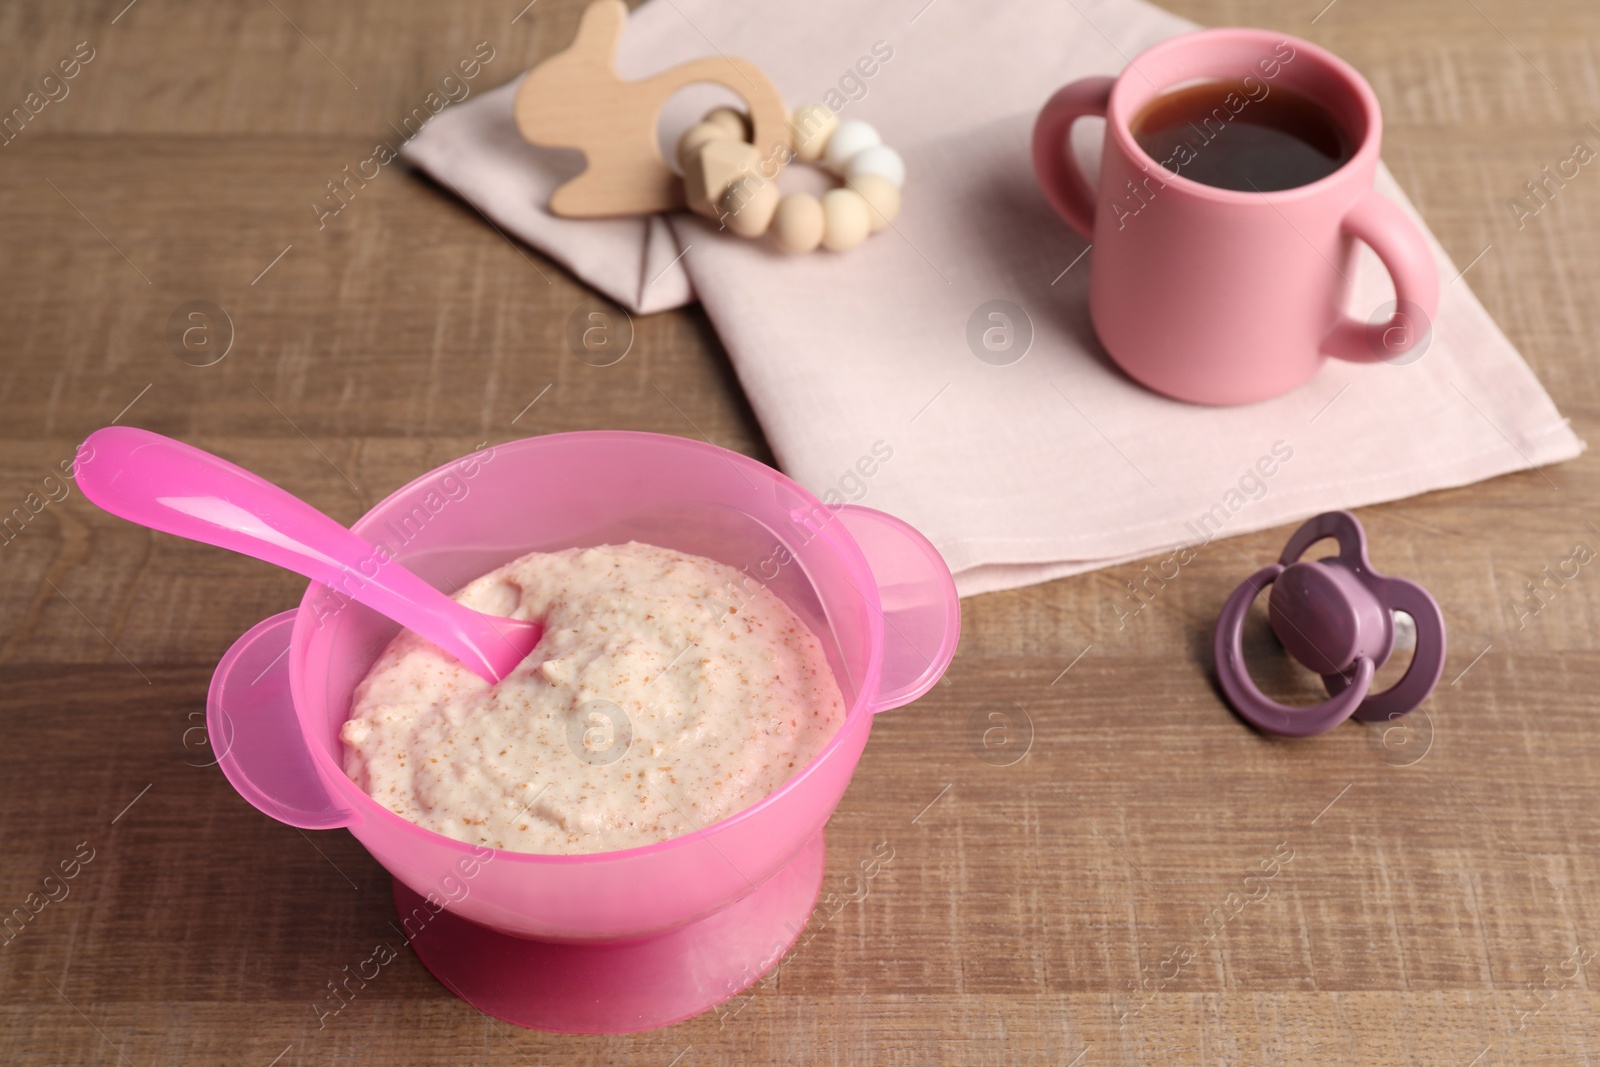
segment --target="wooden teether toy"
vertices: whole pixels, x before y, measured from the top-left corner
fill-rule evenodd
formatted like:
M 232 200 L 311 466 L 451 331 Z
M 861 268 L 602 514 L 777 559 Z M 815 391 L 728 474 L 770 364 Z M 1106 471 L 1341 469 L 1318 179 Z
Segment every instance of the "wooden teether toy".
M 742 236 L 754 239 L 770 231 L 777 246 L 786 251 L 847 250 L 892 222 L 899 210 L 904 163 L 867 122 L 839 120 L 824 104 L 807 104 L 791 117 L 771 81 L 747 60 L 720 56 L 690 61 L 638 82 L 622 81 L 612 62 L 628 13 L 622 0 L 595 0 L 585 10 L 572 45 L 530 70 L 517 92 L 512 110 L 518 129 L 531 144 L 580 149 L 586 158 L 585 171 L 555 189 L 548 204 L 551 212 L 562 217 L 587 218 L 662 212 L 686 206 Z M 713 83 L 731 90 L 747 103 L 748 113 L 718 106 L 683 134 L 675 147 L 681 182 L 660 155 L 655 131 L 663 105 L 676 91 L 695 83 Z M 803 192 L 780 197 L 775 182 L 782 167 L 795 160 L 823 164 L 845 183 L 819 198 Z
M 678 90 L 695 83 L 717 83 L 738 95 L 747 105 L 753 145 L 765 156 L 791 153 L 787 110 L 778 91 L 756 65 L 736 57 L 711 56 L 685 63 L 640 81 L 623 81 L 614 70 L 613 56 L 628 13 L 622 0 L 596 0 L 585 9 L 573 45 L 530 70 L 518 90 L 513 107 L 516 125 L 525 139 L 537 145 L 580 149 L 586 157 L 586 170 L 554 190 L 548 207 L 562 217 L 585 218 L 660 212 L 684 206 L 684 186 L 661 157 L 657 145 L 657 122 L 664 103 Z

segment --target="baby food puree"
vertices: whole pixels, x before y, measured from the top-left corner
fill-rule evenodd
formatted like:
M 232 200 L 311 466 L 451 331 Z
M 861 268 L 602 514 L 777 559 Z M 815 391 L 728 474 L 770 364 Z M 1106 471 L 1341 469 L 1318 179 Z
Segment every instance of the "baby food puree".
M 844 721 L 845 703 L 817 638 L 780 599 L 763 587 L 729 608 L 721 591 L 740 584 L 741 573 L 716 561 L 637 542 L 524 556 L 466 585 L 454 598 L 486 614 L 543 620 L 547 630 L 533 653 L 499 684 L 491 685 L 409 630 L 396 637 L 355 692 L 351 717 L 342 727 L 346 773 L 374 799 L 414 823 L 464 842 L 529 853 L 583 853 L 630 848 L 680 836 L 734 814 L 767 796 L 815 756 Z

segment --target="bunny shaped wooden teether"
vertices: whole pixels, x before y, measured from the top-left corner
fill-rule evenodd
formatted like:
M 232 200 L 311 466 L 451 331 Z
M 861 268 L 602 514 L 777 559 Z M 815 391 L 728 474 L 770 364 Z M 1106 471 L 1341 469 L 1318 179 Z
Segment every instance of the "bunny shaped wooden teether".
M 513 107 L 516 124 L 524 139 L 541 146 L 577 148 L 586 155 L 586 170 L 554 190 L 548 207 L 562 217 L 587 218 L 659 212 L 684 207 L 683 184 L 662 158 L 657 144 L 657 123 L 662 107 L 675 92 L 693 83 L 714 83 L 728 88 L 745 102 L 751 123 L 753 145 L 781 166 L 792 157 L 788 113 L 779 92 L 757 66 L 737 57 L 711 56 L 688 62 L 639 81 L 624 81 L 615 72 L 612 59 L 629 12 L 621 0 L 594 0 L 583 13 L 576 38 L 569 48 L 531 69 L 518 90 Z

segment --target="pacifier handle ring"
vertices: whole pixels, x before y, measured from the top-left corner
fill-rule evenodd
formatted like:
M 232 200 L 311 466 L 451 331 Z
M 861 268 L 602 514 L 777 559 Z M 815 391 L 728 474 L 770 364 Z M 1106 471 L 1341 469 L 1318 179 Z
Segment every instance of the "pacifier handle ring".
M 1441 677 L 1447 650 L 1447 638 L 1441 609 L 1432 596 L 1420 585 L 1407 579 L 1374 575 L 1370 584 L 1382 604 L 1390 611 L 1403 611 L 1414 620 L 1416 627 L 1416 644 L 1411 662 L 1404 676 L 1387 690 L 1367 696 L 1351 716 L 1363 722 L 1388 721 L 1408 714 L 1424 701 Z
M 1358 658 L 1353 666 L 1354 675 L 1349 686 L 1322 703 L 1308 707 L 1291 707 L 1277 703 L 1262 693 L 1251 678 L 1243 657 L 1242 634 L 1244 619 L 1256 597 L 1286 569 L 1281 562 L 1264 567 L 1238 586 L 1226 603 L 1215 630 L 1213 649 L 1218 679 L 1230 704 L 1249 722 L 1266 732 L 1293 737 L 1307 737 L 1325 732 L 1349 718 L 1364 701 L 1376 671 L 1375 663 L 1365 656 Z M 1298 547 L 1301 552 L 1312 542 L 1335 532 L 1331 530 L 1315 534 Z M 1290 548 L 1315 523 L 1315 519 L 1298 530 Z M 1353 532 L 1360 537 L 1359 524 Z

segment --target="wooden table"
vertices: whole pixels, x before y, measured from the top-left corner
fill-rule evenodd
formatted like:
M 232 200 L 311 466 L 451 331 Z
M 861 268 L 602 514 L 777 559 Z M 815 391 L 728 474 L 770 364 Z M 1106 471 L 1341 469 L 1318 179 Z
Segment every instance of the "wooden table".
M 566 316 L 591 294 L 560 269 L 504 240 L 448 193 L 391 165 L 320 230 L 310 204 L 483 39 L 498 49 L 484 85 L 565 44 L 575 28 L 576 2 L 352 3 L 102 1 L 0 8 L 0 106 L 18 105 L 80 40 L 93 59 L 0 153 L 1 509 L 29 512 L 0 548 L 0 910 L 21 906 L 64 861 L 77 874 L 0 949 L 0 1060 L 13 1064 L 953 1064 L 1575 1064 L 1600 1060 L 1600 1004 L 1583 961 L 1600 951 L 1600 743 L 1593 722 L 1600 671 L 1600 577 L 1588 566 L 1523 618 L 1524 584 L 1600 541 L 1600 462 L 1594 458 L 1363 511 L 1381 567 L 1422 580 L 1445 605 L 1453 648 L 1441 687 L 1405 737 L 1350 725 L 1311 743 L 1279 744 L 1240 726 L 1207 681 L 1210 624 L 1233 582 L 1280 547 L 1285 529 L 1219 542 L 1122 630 L 1112 607 L 1137 565 L 966 602 L 963 641 L 946 681 L 913 708 L 883 718 L 828 833 L 829 890 L 883 841 L 895 859 L 730 1019 L 713 1013 L 659 1032 L 608 1038 L 552 1036 L 505 1026 L 456 1000 L 406 951 L 337 1016 L 317 1026 L 326 986 L 392 934 L 388 877 L 346 832 L 299 833 L 249 809 L 209 763 L 200 724 L 211 666 L 245 628 L 293 603 L 303 583 L 266 566 L 143 531 L 102 514 L 52 474 L 86 432 L 119 418 L 231 456 L 348 522 L 409 477 L 489 439 L 606 426 L 693 435 L 771 459 L 717 340 L 698 309 L 639 318 L 633 354 L 604 370 L 575 360 L 562 341 Z M 1182 0 L 1178 10 L 1207 24 L 1262 23 L 1327 44 L 1369 74 L 1387 111 L 1386 159 L 1484 301 L 1586 438 L 1600 433 L 1600 172 L 1588 167 L 1520 228 L 1506 202 L 1600 123 L 1600 8 L 1586 0 L 1336 0 Z M 228 358 L 208 367 L 180 362 L 167 336 L 176 309 L 199 299 L 225 308 L 234 332 Z M 1021 707 L 1033 731 L 1026 759 L 998 767 L 968 748 L 968 720 L 989 703 Z

